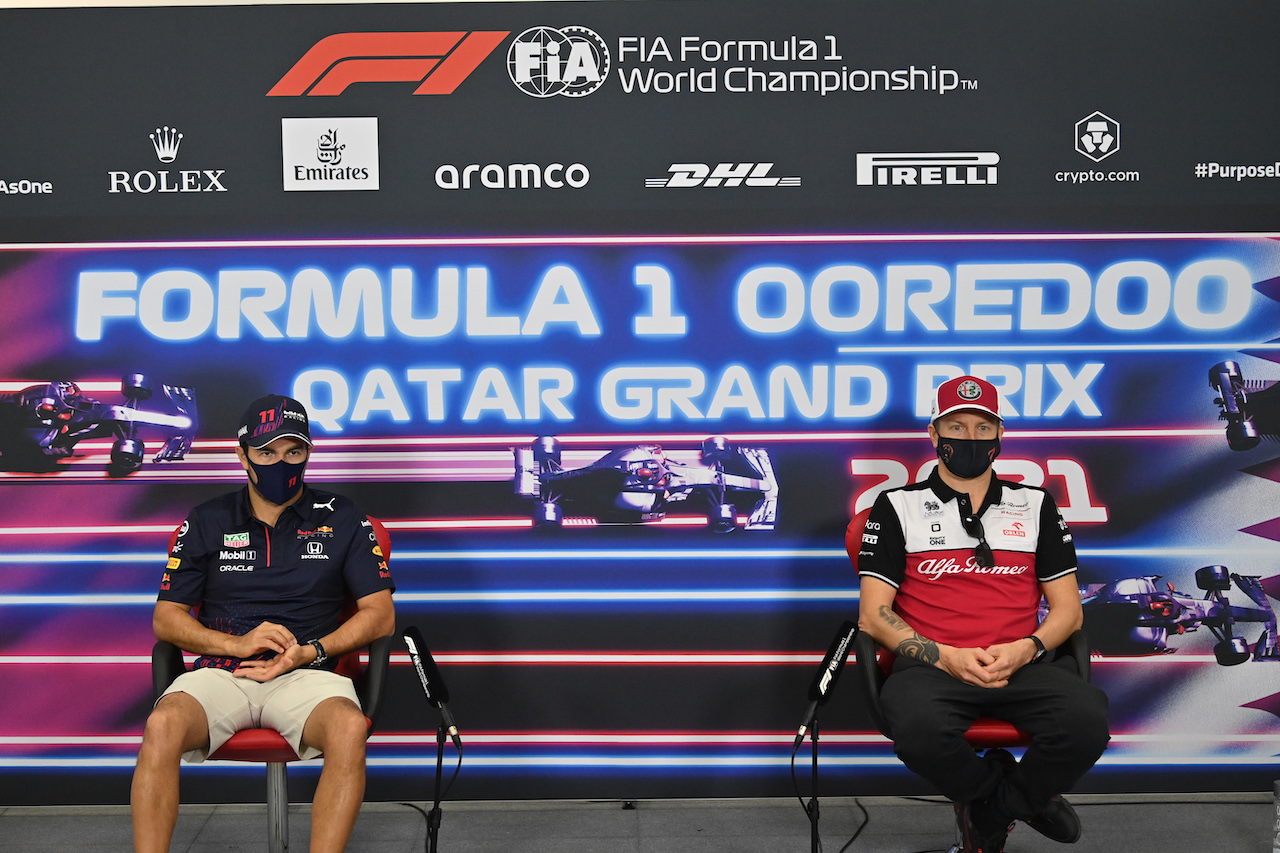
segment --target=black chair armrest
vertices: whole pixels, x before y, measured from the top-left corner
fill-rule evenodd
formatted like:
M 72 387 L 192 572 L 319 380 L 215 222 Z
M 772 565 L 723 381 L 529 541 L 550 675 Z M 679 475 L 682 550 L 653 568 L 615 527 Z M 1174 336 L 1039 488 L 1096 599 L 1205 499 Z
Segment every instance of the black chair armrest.
M 157 700 L 173 681 L 186 670 L 181 649 L 166 641 L 157 641 L 153 647 L 152 654 L 152 675 L 153 701 Z
M 385 696 L 392 637 L 382 637 L 373 641 L 369 647 L 369 664 L 356 680 L 356 689 L 365 715 L 371 721 L 369 729 L 371 734 L 376 726 Z
M 858 678 L 868 697 L 868 708 L 874 724 L 881 733 L 888 737 L 888 728 L 883 715 L 880 703 L 880 691 L 887 677 L 877 662 L 878 646 L 874 639 L 864 631 L 859 631 L 854 642 L 856 661 L 855 667 L 859 672 Z
M 1065 642 L 1054 651 L 1054 660 L 1063 657 L 1070 657 L 1074 660 L 1080 677 L 1087 682 L 1091 681 L 1091 666 L 1090 649 L 1087 636 L 1083 630 L 1077 630 L 1069 636 Z

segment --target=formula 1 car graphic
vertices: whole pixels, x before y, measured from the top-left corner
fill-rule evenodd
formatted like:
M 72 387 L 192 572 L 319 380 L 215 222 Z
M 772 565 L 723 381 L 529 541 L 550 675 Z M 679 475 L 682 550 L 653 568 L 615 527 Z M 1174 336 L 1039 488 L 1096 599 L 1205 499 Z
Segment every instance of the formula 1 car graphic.
M 1280 382 L 1263 380 L 1245 380 L 1240 367 L 1235 361 L 1226 361 L 1215 365 L 1209 372 L 1209 381 L 1214 390 L 1221 395 L 1213 400 L 1221 409 L 1219 419 L 1227 421 L 1226 432 L 1229 447 L 1235 451 L 1244 451 L 1256 447 L 1264 436 L 1273 440 L 1280 437 Z
M 1250 658 L 1250 645 L 1234 632 L 1236 624 L 1242 622 L 1262 623 L 1263 629 L 1252 650 L 1252 659 L 1280 661 L 1280 648 L 1277 644 L 1277 618 L 1258 577 L 1230 573 L 1225 566 L 1206 566 L 1195 571 L 1196 584 L 1206 595 L 1201 599 L 1175 589 L 1170 582 L 1163 591 L 1156 586 L 1159 575 L 1124 578 L 1104 584 L 1094 584 L 1080 589 L 1085 617 L 1085 631 L 1094 649 L 1103 654 L 1132 655 L 1170 654 L 1177 650 L 1168 646 L 1170 634 L 1179 635 L 1196 631 L 1202 625 L 1208 627 L 1218 641 L 1214 646 L 1214 656 L 1221 666 L 1241 664 Z M 1226 595 L 1233 581 L 1255 606 L 1232 605 Z
M 159 397 L 154 398 L 148 378 L 140 373 L 123 376 L 120 390 L 126 401 L 122 404 L 108 404 L 86 396 L 75 382 L 57 381 L 31 386 L 11 394 L 0 395 L 0 461 L 7 470 L 56 470 L 57 461 L 72 455 L 76 444 L 85 439 L 114 436 L 107 474 L 121 477 L 141 468 L 146 447 L 139 437 L 139 427 L 162 429 L 168 436 L 153 461 L 181 460 L 189 450 L 198 425 L 194 389 L 161 384 Z
M 748 530 L 773 530 L 776 522 L 778 487 L 766 449 L 738 447 L 719 436 L 704 440 L 696 464 L 690 451 L 689 462 L 676 461 L 656 443 L 615 448 L 584 467 L 572 469 L 562 468 L 560 441 L 546 435 L 535 440 L 529 448 L 515 448 L 515 490 L 518 495 L 539 499 L 534 517 L 535 527 L 561 526 L 567 513 L 593 517 L 600 522 L 630 524 L 660 521 L 671 511 L 682 508 L 693 514 L 706 514 L 711 530 L 727 532 L 737 528 L 737 507 L 732 501 L 749 500 L 753 507 L 744 528 Z

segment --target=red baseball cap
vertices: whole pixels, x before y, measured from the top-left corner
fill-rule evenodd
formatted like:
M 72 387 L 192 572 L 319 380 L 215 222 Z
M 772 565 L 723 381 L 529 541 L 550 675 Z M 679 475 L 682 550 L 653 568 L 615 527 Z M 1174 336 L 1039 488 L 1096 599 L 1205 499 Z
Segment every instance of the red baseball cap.
M 949 380 L 937 388 L 932 408 L 931 422 L 936 422 L 939 418 L 956 411 L 969 410 L 983 412 L 1003 421 L 999 411 L 999 395 L 994 385 L 980 378 L 966 375 Z

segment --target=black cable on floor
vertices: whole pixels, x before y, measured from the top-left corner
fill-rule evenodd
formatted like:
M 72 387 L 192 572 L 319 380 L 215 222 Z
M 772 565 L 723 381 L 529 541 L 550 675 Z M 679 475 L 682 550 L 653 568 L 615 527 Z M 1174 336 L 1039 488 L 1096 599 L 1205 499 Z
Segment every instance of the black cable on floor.
M 838 853 L 844 853 L 848 850 L 870 823 L 870 817 L 868 812 L 858 799 L 854 798 L 853 802 L 863 814 L 863 821 L 850 838 L 840 850 Z

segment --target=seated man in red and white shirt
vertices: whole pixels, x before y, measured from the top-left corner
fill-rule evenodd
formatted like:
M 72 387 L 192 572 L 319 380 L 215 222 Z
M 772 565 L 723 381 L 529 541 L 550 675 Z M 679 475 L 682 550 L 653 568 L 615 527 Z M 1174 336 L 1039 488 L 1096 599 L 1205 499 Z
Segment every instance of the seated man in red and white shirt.
M 1106 695 L 1079 677 L 1070 661 L 1054 662 L 1045 656 L 1081 627 L 1083 614 L 1075 578 L 1076 558 L 1073 540 L 1051 496 L 1043 489 L 997 479 L 992 468 L 1004 432 L 996 387 L 980 378 L 965 376 L 945 382 L 937 391 L 928 433 L 941 462 L 926 481 L 881 493 L 867 518 L 857 563 L 861 586 L 859 628 L 898 656 L 880 697 L 897 753 L 906 765 L 954 801 L 966 853 L 1000 853 L 1013 821 L 1018 818 L 1052 839 L 1070 843 L 1080 837 L 1079 819 L 1061 795 L 1096 762 L 1109 740 Z M 962 737 L 970 723 L 979 716 L 1003 719 L 1030 733 L 1034 742 L 1020 762 L 1001 749 L 980 758 Z M 1049 607 L 1043 622 L 1037 619 L 1042 595 Z

